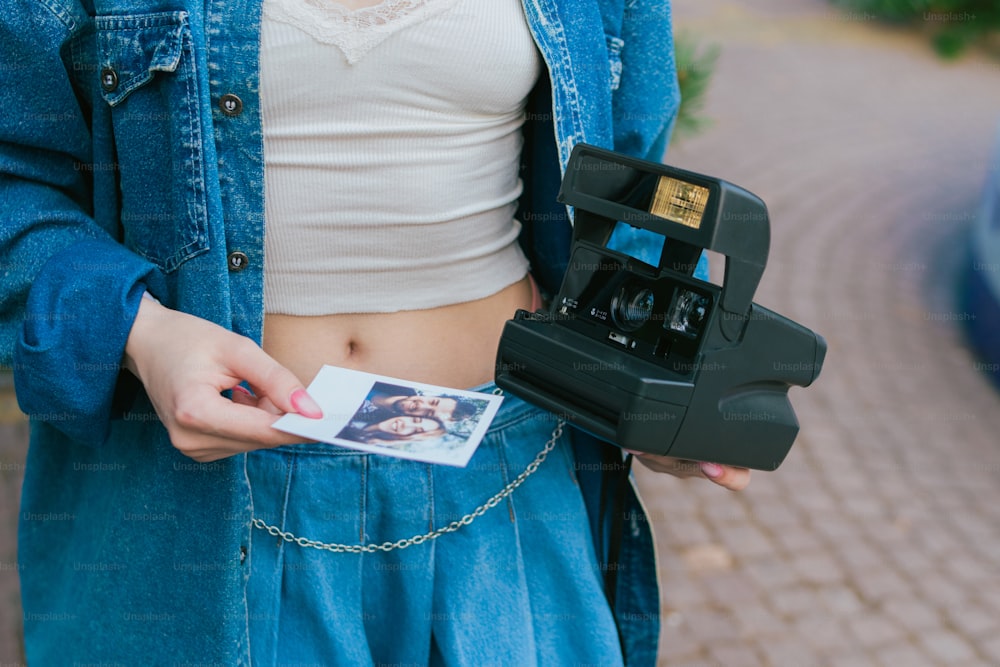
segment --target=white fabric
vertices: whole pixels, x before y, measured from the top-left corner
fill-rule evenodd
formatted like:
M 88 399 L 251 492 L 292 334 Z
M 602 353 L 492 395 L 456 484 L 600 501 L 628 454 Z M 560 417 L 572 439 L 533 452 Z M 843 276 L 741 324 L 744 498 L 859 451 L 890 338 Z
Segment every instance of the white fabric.
M 269 19 L 286 23 L 299 28 L 321 43 L 335 45 L 343 52 L 348 62 L 352 64 L 394 32 L 448 9 L 459 0 L 387 0 L 377 5 L 351 11 L 334 0 L 280 0 L 264 4 L 264 16 Z
M 301 315 L 422 309 L 486 297 L 524 277 L 528 265 L 515 242 L 521 226 L 512 218 L 521 189 L 518 169 L 525 98 L 538 78 L 541 63 L 518 0 L 386 0 L 378 7 L 349 11 L 329 0 L 265 0 L 261 56 L 261 91 L 265 156 L 265 311 Z

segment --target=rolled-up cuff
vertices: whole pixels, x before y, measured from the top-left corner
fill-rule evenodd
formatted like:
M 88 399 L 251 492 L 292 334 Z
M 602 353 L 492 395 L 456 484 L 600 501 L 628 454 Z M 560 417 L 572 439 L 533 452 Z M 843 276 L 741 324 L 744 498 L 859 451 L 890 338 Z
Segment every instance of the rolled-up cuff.
M 28 296 L 26 317 L 14 351 L 13 376 L 19 407 L 31 419 L 46 422 L 82 444 L 98 447 L 107 437 L 114 410 L 127 402 L 120 392 L 116 395 L 122 370 L 121 362 L 126 342 L 144 292 L 162 293 L 165 286 L 162 275 L 155 266 L 111 240 L 86 240 L 68 247 L 52 256 L 38 274 Z M 128 385 L 133 396 L 139 385 L 134 381 Z

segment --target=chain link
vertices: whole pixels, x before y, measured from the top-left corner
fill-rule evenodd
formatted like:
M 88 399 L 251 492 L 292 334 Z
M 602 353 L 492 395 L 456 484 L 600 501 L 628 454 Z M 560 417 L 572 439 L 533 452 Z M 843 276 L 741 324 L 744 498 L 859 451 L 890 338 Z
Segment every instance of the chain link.
M 265 522 L 255 516 L 251 521 L 253 526 L 283 540 L 303 547 L 329 551 L 336 553 L 374 553 L 380 551 L 387 552 L 420 544 L 458 530 L 462 527 L 470 524 L 509 496 L 531 476 L 545 460 L 550 452 L 554 449 L 559 438 L 562 434 L 565 422 L 560 419 L 553 430 L 550 438 L 536 456 L 515 479 L 510 482 L 500 491 L 470 513 L 457 520 L 424 534 L 398 540 L 394 542 L 388 541 L 380 544 L 372 543 L 366 545 L 352 544 L 326 543 L 297 536 Z

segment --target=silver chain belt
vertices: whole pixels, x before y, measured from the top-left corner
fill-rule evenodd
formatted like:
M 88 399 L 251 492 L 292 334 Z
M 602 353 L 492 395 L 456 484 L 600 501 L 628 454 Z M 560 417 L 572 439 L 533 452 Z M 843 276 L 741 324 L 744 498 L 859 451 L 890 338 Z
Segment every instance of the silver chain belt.
M 565 422 L 559 419 L 549 439 L 542 449 L 518 476 L 491 498 L 471 512 L 461 518 L 427 533 L 395 541 L 388 541 L 380 544 L 372 543 L 366 545 L 352 544 L 326 543 L 297 536 L 265 522 L 255 516 L 251 521 L 253 526 L 285 541 L 304 547 L 313 548 L 338 553 L 374 553 L 378 551 L 388 552 L 393 550 L 406 548 L 412 545 L 418 545 L 437 538 L 444 534 L 454 532 L 469 524 L 509 496 L 532 475 L 555 447 L 557 441 L 562 434 Z

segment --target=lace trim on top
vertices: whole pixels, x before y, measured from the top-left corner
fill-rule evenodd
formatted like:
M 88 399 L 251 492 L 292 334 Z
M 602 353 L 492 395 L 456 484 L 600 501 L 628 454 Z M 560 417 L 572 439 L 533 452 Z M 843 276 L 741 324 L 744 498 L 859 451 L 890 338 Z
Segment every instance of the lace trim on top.
M 262 11 L 267 18 L 294 26 L 321 43 L 333 45 L 341 50 L 349 63 L 353 64 L 396 31 L 415 24 L 446 11 L 455 5 L 460 0 L 384 0 L 378 5 L 352 10 L 345 7 L 334 0 L 265 0 Z

